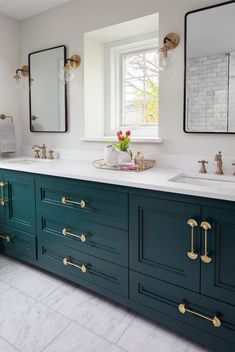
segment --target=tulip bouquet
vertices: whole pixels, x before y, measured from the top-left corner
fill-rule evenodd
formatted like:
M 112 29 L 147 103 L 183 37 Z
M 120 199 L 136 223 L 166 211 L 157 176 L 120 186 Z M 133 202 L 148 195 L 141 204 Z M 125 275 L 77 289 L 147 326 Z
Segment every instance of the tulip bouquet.
M 118 150 L 124 152 L 128 152 L 131 156 L 132 154 L 130 150 L 129 150 L 131 139 L 131 131 L 129 130 L 128 129 L 124 135 L 120 129 L 117 133 L 118 141 L 118 143 L 114 144 L 113 147 Z

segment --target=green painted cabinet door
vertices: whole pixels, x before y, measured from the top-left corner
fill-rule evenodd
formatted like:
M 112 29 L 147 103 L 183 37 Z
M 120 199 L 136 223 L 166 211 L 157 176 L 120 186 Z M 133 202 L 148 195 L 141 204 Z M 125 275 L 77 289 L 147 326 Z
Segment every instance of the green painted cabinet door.
M 202 231 L 202 240 L 201 251 L 202 256 L 205 254 L 205 248 L 206 244 L 205 241 L 207 236 L 207 256 L 209 259 L 205 260 L 202 258 L 201 263 L 201 292 L 205 295 L 235 305 L 235 227 L 235 210 L 210 207 L 203 207 L 203 215 L 202 219 L 211 225 L 211 229 L 207 230 L 207 234 L 203 228 Z
M 3 224 L 5 220 L 4 217 L 4 204 L 2 203 L 4 200 L 4 183 L 3 174 L 4 173 L 0 172 L 0 224 Z
M 134 195 L 130 197 L 130 206 L 129 210 L 130 218 L 130 265 L 131 269 L 164 281 L 199 292 L 200 286 L 200 258 L 198 254 L 196 259 L 190 259 L 187 253 L 191 251 L 192 228 L 187 223 L 189 219 L 194 219 L 199 223 L 201 206 L 180 202 Z M 194 246 L 195 252 L 198 252 L 200 247 L 200 233 L 199 226 L 193 228 L 194 232 Z
M 35 234 L 35 198 L 34 183 L 34 179 L 33 175 L 16 172 L 12 172 L 4 172 L 4 181 L 7 185 L 5 188 L 5 195 L 7 202 L 4 207 L 5 211 L 5 221 L 6 225 L 13 227 L 31 234 Z

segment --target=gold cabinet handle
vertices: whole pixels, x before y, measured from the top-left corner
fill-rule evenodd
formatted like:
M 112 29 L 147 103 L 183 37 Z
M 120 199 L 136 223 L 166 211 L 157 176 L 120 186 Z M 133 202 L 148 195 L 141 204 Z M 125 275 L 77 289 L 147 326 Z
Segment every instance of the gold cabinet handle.
M 65 228 L 62 230 L 62 234 L 65 236 L 66 236 L 68 235 L 73 237 L 76 238 L 80 239 L 82 243 L 86 242 L 86 236 L 84 234 L 78 235 L 74 234 L 70 232 Z
M 179 312 L 182 314 L 189 313 L 204 319 L 209 321 L 213 323 L 213 326 L 217 328 L 220 327 L 221 327 L 222 324 L 220 319 L 216 316 L 215 316 L 212 318 L 187 308 L 185 304 L 180 304 L 178 307 Z
M 196 260 L 198 257 L 198 255 L 199 254 L 195 253 L 194 244 L 194 228 L 198 226 L 198 225 L 197 221 L 193 219 L 189 219 L 187 222 L 187 226 L 188 224 L 191 228 L 191 250 L 187 252 L 187 256 L 192 260 Z
M 11 240 L 11 236 L 7 235 L 5 236 L 2 234 L 0 234 L 0 238 L 1 238 L 7 242 L 10 242 Z
M 200 225 L 204 230 L 204 253 L 201 257 L 202 262 L 209 264 L 211 262 L 212 258 L 208 256 L 208 230 L 211 230 L 211 224 L 205 221 L 200 224 Z
M 0 183 L 1 193 L 0 204 L 3 208 L 4 207 L 6 202 L 7 202 L 7 199 L 4 199 L 4 187 L 8 185 L 8 184 L 3 182 L 2 180 Z
M 63 196 L 61 200 L 62 204 L 66 205 L 67 204 L 79 205 L 81 208 L 85 208 L 86 206 L 86 204 L 84 200 L 79 201 L 81 202 L 72 201 L 68 199 L 67 200 L 65 196 Z
M 69 265 L 79 269 L 83 272 L 81 273 L 86 273 L 87 271 L 87 267 L 84 265 L 79 266 L 79 265 L 73 263 L 70 258 L 65 257 L 63 260 L 63 264 L 66 266 Z

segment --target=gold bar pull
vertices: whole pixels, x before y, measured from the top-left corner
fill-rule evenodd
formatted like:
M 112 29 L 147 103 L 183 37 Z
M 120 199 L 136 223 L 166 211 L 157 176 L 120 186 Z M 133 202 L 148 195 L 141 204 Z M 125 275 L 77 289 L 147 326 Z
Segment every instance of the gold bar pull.
M 79 269 L 84 273 L 88 272 L 87 271 L 87 267 L 84 265 L 79 266 L 79 265 L 73 263 L 70 258 L 66 258 L 66 256 L 63 260 L 63 264 L 66 266 L 69 265 L 75 267 Z
M 198 254 L 196 252 L 195 254 L 194 243 L 194 228 L 198 226 L 198 225 L 197 221 L 193 219 L 189 219 L 187 222 L 187 226 L 188 224 L 191 228 L 191 251 L 189 251 L 187 252 L 187 256 L 192 260 L 196 260 L 198 258 Z
M 200 225 L 204 230 L 204 238 L 205 242 L 204 247 L 204 255 L 201 255 L 201 259 L 204 263 L 209 264 L 211 262 L 212 258 L 208 256 L 208 230 L 211 230 L 211 224 L 205 221 L 200 224 Z
M 11 236 L 7 235 L 5 236 L 2 234 L 0 234 L 0 238 L 1 238 L 7 242 L 10 242 L 11 240 Z
M 66 205 L 67 204 L 79 205 L 81 208 L 85 208 L 86 206 L 86 204 L 84 200 L 82 200 L 79 202 L 72 201 L 65 198 L 67 197 L 63 196 L 61 200 L 62 204 Z
M 8 185 L 8 184 L 3 182 L 2 180 L 0 183 L 1 193 L 0 204 L 3 208 L 5 205 L 5 203 L 9 200 L 5 199 L 4 198 L 4 187 Z
M 179 312 L 182 314 L 189 313 L 204 319 L 209 321 L 213 323 L 214 327 L 219 328 L 217 327 L 221 327 L 222 324 L 220 319 L 216 316 L 215 316 L 212 318 L 187 308 L 185 304 L 180 304 L 178 307 Z
M 74 234 L 70 232 L 65 228 L 62 230 L 62 234 L 65 236 L 67 235 L 80 239 L 82 243 L 86 242 L 86 236 L 84 234 L 78 235 Z

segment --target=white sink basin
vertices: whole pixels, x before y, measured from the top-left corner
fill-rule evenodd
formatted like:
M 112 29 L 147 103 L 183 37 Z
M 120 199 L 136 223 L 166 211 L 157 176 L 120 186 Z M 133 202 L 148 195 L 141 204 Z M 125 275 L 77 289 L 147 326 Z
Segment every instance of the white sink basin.
M 0 160 L 6 163 L 14 164 L 18 164 L 27 165 L 41 163 L 49 162 L 52 160 L 48 159 L 40 159 L 30 158 L 24 157 L 26 158 L 17 158 L 4 160 Z
M 215 189 L 228 190 L 235 191 L 235 177 L 230 176 L 214 175 L 206 175 L 185 174 L 181 174 L 177 176 L 169 180 L 169 181 L 178 183 L 185 184 L 200 186 L 207 187 Z

